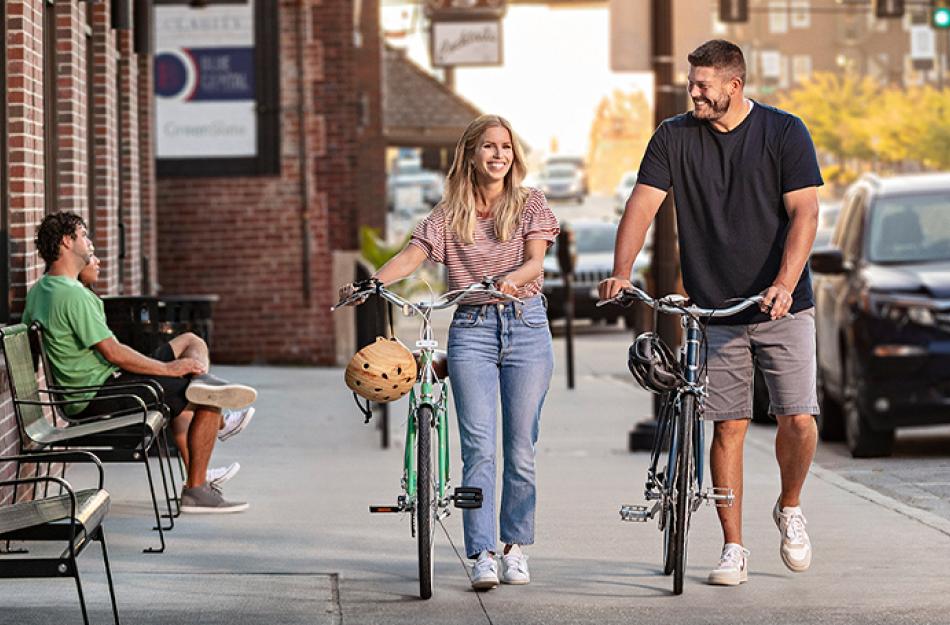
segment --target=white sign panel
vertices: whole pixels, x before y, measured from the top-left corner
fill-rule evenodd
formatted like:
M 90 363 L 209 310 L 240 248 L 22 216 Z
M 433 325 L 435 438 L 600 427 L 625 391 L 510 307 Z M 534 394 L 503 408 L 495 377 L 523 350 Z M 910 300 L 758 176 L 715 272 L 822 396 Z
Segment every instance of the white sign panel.
M 936 53 L 936 38 L 934 30 L 928 25 L 912 25 L 910 28 L 911 59 L 916 60 L 933 59 Z
M 254 21 L 252 2 L 241 4 L 209 5 L 197 10 L 184 5 L 159 5 L 155 7 L 156 33 L 155 72 L 156 118 L 156 149 L 158 158 L 244 158 L 257 156 L 257 126 L 255 76 Z
M 450 66 L 465 65 L 469 66 L 498 65 L 502 62 L 502 37 L 500 21 L 475 21 L 443 22 L 436 21 L 431 23 L 431 45 L 432 65 L 437 66 Z

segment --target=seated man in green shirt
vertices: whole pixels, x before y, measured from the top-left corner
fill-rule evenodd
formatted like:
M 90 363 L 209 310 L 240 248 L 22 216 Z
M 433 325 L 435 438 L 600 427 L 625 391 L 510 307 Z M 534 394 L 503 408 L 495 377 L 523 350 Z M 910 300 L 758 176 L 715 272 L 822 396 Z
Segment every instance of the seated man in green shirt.
M 110 385 L 151 379 L 161 385 L 173 418 L 191 417 L 184 447 L 189 458 L 187 480 L 182 493 L 182 512 L 226 513 L 244 511 L 249 504 L 225 500 L 219 490 L 207 483 L 207 469 L 221 422 L 221 408 L 242 408 L 254 401 L 257 392 L 251 387 L 227 383 L 208 374 L 207 350 L 201 351 L 188 335 L 177 337 L 148 357 L 120 343 L 108 328 L 101 300 L 78 280 L 79 273 L 89 264 L 93 249 L 83 219 L 74 213 L 62 212 L 46 215 L 36 234 L 36 245 L 48 271 L 29 291 L 22 320 L 27 324 L 37 321 L 42 325 L 44 343 L 55 381 L 62 386 L 99 386 L 98 393 L 73 393 L 72 398 L 108 397 Z M 79 419 L 130 408 L 128 400 L 115 399 L 88 403 L 81 402 L 65 406 L 68 416 Z M 143 390 L 141 397 L 147 402 L 155 400 Z

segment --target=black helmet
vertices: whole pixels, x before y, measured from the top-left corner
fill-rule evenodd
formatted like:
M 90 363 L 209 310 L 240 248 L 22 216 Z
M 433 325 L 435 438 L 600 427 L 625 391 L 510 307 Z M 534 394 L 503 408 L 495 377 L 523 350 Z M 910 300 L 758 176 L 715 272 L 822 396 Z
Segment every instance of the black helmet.
M 683 381 L 681 369 L 673 352 L 655 333 L 647 332 L 637 336 L 628 351 L 628 367 L 637 381 L 644 389 L 657 393 L 672 391 L 679 387 Z

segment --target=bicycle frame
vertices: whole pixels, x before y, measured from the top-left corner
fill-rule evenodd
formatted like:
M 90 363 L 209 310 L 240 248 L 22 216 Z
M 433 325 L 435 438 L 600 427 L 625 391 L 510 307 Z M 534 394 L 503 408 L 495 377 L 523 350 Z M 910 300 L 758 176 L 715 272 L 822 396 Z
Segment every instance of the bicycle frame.
M 416 453 L 415 455 L 417 429 L 420 425 L 416 423 L 417 408 L 421 405 L 430 405 L 435 419 L 434 427 L 437 434 L 437 457 L 436 490 L 439 508 L 445 508 L 449 505 L 446 493 L 449 487 L 448 410 L 448 382 L 437 379 L 432 370 L 433 348 L 423 348 L 420 355 L 420 366 L 423 372 L 419 386 L 420 393 L 417 399 L 415 389 L 410 390 L 406 438 L 404 454 L 404 474 L 403 487 L 406 493 L 407 508 L 415 506 L 417 487 Z

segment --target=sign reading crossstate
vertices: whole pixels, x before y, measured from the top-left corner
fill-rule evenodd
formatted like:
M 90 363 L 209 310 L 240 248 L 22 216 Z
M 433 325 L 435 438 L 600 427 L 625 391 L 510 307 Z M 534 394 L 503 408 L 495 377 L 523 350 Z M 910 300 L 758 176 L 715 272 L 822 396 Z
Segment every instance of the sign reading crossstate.
M 432 64 L 437 67 L 454 66 L 473 66 L 500 65 L 502 61 L 502 34 L 501 23 L 498 19 L 491 21 L 451 21 L 443 22 L 435 21 L 431 23 L 431 52 Z
M 247 1 L 223 5 L 212 4 L 197 10 L 184 5 L 159 5 L 155 7 L 156 35 L 155 73 L 156 113 L 156 149 L 158 158 L 244 158 L 258 156 L 255 76 L 254 17 L 252 2 Z

